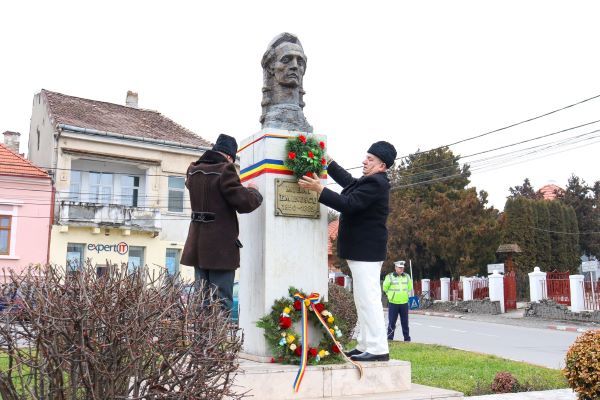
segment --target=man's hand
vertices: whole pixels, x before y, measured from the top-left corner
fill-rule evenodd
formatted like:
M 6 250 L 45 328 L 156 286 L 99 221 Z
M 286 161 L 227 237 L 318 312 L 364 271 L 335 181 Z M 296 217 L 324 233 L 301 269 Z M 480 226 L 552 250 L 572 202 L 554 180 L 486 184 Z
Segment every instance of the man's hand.
M 258 191 L 258 189 L 257 185 L 251 182 L 249 184 L 248 182 L 247 188 L 249 188 L 254 189 Z
M 299 186 L 304 189 L 306 189 L 317 192 L 319 196 L 325 187 L 321 184 L 320 180 L 317 175 L 313 173 L 311 177 L 307 176 L 303 176 L 298 182 Z

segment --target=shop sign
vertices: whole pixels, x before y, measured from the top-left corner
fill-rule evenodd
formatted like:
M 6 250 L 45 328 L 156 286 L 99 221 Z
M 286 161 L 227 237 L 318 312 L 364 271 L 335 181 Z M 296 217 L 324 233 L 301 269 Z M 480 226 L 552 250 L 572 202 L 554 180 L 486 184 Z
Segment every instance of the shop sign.
M 103 243 L 94 244 L 92 243 L 88 244 L 87 249 L 90 251 L 94 251 L 98 253 L 105 252 L 116 252 L 121 255 L 127 254 L 129 248 L 128 244 L 124 242 L 120 242 L 116 244 L 101 244 Z

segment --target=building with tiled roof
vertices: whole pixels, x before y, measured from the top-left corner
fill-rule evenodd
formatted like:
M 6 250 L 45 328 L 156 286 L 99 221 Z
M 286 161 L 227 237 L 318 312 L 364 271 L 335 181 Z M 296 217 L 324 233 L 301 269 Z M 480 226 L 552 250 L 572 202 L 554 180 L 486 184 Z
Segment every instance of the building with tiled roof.
M 337 219 L 332 221 L 328 225 L 328 264 L 330 272 L 339 272 L 339 269 L 334 265 L 335 255 L 333 252 L 333 243 L 337 240 L 339 227 L 339 220 Z
M 18 273 L 22 271 L 30 264 L 46 263 L 48 259 L 48 246 L 51 222 L 52 184 L 49 174 L 18 154 L 18 140 L 14 143 L 13 138 L 18 138 L 18 133 L 7 131 L 4 135 L 5 144 L 0 144 L 0 282 L 6 282 L 6 274 L 11 269 Z
M 544 200 L 552 200 L 556 199 L 559 194 L 564 193 L 564 189 L 557 185 L 553 184 L 548 184 L 543 186 L 537 191 L 539 192 Z
M 115 264 L 126 263 L 132 268 L 147 266 L 156 274 L 163 271 L 173 274 L 178 272 L 188 279 L 193 279 L 193 268 L 179 266 L 180 253 L 186 238 L 189 225 L 190 206 L 185 184 L 185 173 L 190 163 L 197 160 L 212 145 L 209 141 L 199 136 L 157 111 L 138 108 L 138 93 L 128 92 L 124 104 L 117 104 L 63 94 L 43 89 L 34 96 L 29 137 L 29 158 L 37 165 L 48 170 L 53 179 L 56 192 L 55 221 L 52 231 L 50 262 L 78 269 L 88 257 L 100 271 L 107 266 L 106 259 Z

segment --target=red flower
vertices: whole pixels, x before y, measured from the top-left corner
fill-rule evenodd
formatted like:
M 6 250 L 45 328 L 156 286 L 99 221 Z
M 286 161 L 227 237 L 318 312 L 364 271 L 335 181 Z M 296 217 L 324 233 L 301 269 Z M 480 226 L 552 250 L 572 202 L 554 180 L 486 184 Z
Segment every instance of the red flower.
M 306 137 L 304 135 L 300 135 L 299 137 L 298 135 L 298 139 L 301 143 L 305 144 L 306 142 Z
M 320 140 L 319 145 L 321 149 L 325 149 L 325 144 L 322 140 L 321 142 Z
M 302 355 L 302 348 L 301 346 L 297 346 L 295 350 L 294 349 L 294 354 L 297 356 L 301 357 Z
M 315 303 L 313 306 L 314 309 L 319 313 L 320 313 L 325 310 L 325 306 L 321 303 Z
M 308 356 L 311 357 L 316 357 L 318 353 L 317 349 L 313 348 L 309 348 L 308 352 Z
M 294 152 L 289 152 L 288 154 L 288 158 L 292 160 L 296 158 L 296 153 Z
M 340 353 L 340 350 L 336 344 L 333 344 L 331 348 L 332 352 L 335 353 Z
M 279 320 L 279 325 L 282 329 L 286 329 L 290 327 L 292 323 L 292 322 L 290 317 L 280 317 Z
M 272 357 L 270 361 L 271 363 L 275 363 L 275 359 Z
M 300 311 L 302 306 L 302 303 L 298 300 L 296 300 L 295 302 L 294 300 L 293 307 L 296 311 Z
M 308 157 L 311 158 L 315 157 L 314 156 L 313 152 L 311 151 L 308 152 Z
M 323 158 L 321 159 L 321 163 L 324 167 L 327 163 L 327 162 L 325 158 Z

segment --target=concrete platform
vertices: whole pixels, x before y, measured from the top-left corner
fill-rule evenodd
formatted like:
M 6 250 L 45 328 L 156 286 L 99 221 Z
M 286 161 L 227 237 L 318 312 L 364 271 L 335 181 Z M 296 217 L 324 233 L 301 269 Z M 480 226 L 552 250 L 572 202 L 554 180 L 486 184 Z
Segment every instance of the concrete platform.
M 414 400 L 437 399 L 449 399 L 456 400 L 464 398 L 462 393 L 424 386 L 411 384 L 411 367 L 409 362 L 396 360 L 385 362 L 363 363 L 364 375 L 359 381 L 359 374 L 355 367 L 348 363 L 343 364 L 316 366 L 309 366 L 306 371 L 299 392 L 295 393 L 293 389 L 293 384 L 298 370 L 298 366 L 269 363 L 263 363 L 247 360 L 240 360 L 240 368 L 235 379 L 235 391 L 242 392 L 249 390 L 248 394 L 259 400 L 277 400 L 300 399 L 308 400 L 325 399 L 374 399 L 382 400 L 397 399 Z

